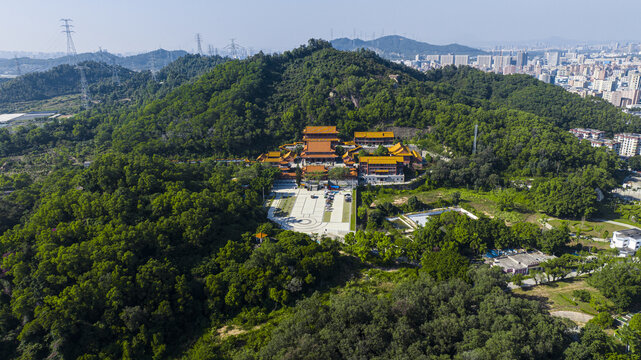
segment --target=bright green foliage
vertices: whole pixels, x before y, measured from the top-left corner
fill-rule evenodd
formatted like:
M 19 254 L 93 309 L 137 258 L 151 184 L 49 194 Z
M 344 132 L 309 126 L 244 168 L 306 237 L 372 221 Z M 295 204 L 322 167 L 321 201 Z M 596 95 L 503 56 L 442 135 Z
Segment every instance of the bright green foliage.
M 299 303 L 293 316 L 286 319 L 275 329 L 268 344 L 255 355 L 247 358 L 270 359 L 471 359 L 539 359 L 558 358 L 568 340 L 565 324 L 559 319 L 548 316 L 538 302 L 515 297 L 504 291 L 500 271 L 483 269 L 472 274 L 471 284 L 455 279 L 438 283 L 425 275 L 402 284 L 388 297 L 380 297 L 356 291 L 351 291 L 333 296 L 326 303 L 316 296 Z
M 603 329 L 607 329 L 612 328 L 614 324 L 614 320 L 610 314 L 606 312 L 600 312 L 593 318 L 589 321 L 589 322 L 594 324 L 598 326 Z
M 600 360 L 611 359 L 609 356 L 617 351 L 616 346 L 612 338 L 608 337 L 599 326 L 589 322 L 586 326 L 581 329 L 580 336 L 580 341 L 574 342 L 565 350 L 564 355 L 566 360 Z
M 86 170 L 72 170 L 50 176 L 56 183 L 43 185 L 39 203 L 26 222 L 4 233 L 0 239 L 0 252 L 6 254 L 0 268 L 8 270 L 2 282 L 12 296 L 0 295 L 0 328 L 5 336 L 0 344 L 1 358 L 11 358 L 13 354 L 27 358 L 57 357 L 74 359 L 82 355 L 106 358 L 168 358 L 178 345 L 189 341 L 209 318 L 226 318 L 245 306 L 282 304 L 289 303 L 329 273 L 334 262 L 335 250 L 331 243 L 317 244 L 306 235 L 284 232 L 258 247 L 252 235 L 264 218 L 262 207 L 262 187 L 270 185 L 276 171 L 259 167 L 241 168 L 211 164 L 176 164 L 158 157 L 114 155 L 101 156 Z M 261 226 L 258 230 L 270 232 L 269 226 Z
M 592 286 L 596 287 L 604 296 L 613 301 L 618 310 L 621 311 L 628 309 L 641 300 L 641 269 L 639 264 L 632 261 L 626 261 L 624 262 L 616 262 L 607 264 L 597 271 L 588 279 L 588 283 Z

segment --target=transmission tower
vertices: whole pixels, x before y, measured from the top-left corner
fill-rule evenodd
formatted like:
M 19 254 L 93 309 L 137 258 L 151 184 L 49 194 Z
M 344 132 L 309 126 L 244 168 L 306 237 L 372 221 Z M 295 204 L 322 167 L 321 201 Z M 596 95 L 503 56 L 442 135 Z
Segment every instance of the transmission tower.
M 227 50 L 231 58 L 233 58 L 238 59 L 240 54 L 244 49 L 245 48 L 235 42 L 235 39 L 232 38 L 230 44 L 224 47 L 225 50 Z
M 19 77 L 20 75 L 21 77 L 22 73 L 19 60 L 18 59 L 17 55 L 14 55 L 14 59 L 16 67 L 16 72 Z
M 200 33 L 197 33 L 195 37 L 196 38 L 198 54 L 201 55 L 203 54 L 202 47 L 202 41 Z
M 151 53 L 151 73 L 153 81 L 155 82 L 157 81 L 156 74 L 155 54 L 155 53 L 153 50 Z
M 77 65 L 75 66 L 79 71 L 81 79 L 81 84 L 82 102 L 85 109 L 89 109 L 89 101 L 90 101 L 84 66 L 78 66 L 77 63 L 78 62 L 77 55 L 74 43 L 71 35 L 74 31 L 72 29 L 73 25 L 69 24 L 73 19 L 61 19 L 62 24 L 61 27 L 65 28 L 62 32 L 66 34 L 67 44 L 67 53 L 69 64 Z
M 208 52 L 209 56 L 213 56 L 215 51 L 213 46 L 210 43 L 208 46 Z
M 118 71 L 115 58 L 112 58 L 112 82 L 117 85 L 119 86 L 121 85 L 118 73 Z

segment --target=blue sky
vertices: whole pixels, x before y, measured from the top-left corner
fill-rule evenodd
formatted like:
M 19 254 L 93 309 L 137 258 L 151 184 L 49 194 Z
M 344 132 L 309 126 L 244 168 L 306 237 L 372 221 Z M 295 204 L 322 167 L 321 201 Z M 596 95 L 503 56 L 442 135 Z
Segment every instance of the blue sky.
M 202 33 L 204 51 L 209 44 L 218 48 L 224 47 L 233 38 L 246 47 L 276 51 L 293 48 L 313 37 L 328 39 L 333 30 L 334 37 L 352 37 L 355 31 L 357 36 L 368 39 L 374 36 L 397 34 L 436 44 L 443 44 L 455 42 L 472 45 L 557 37 L 582 41 L 641 40 L 641 1 L 637 0 L 539 0 L 535 1 L 509 0 L 482 1 L 474 0 L 395 0 L 328 0 L 320 1 L 298 0 L 237 0 L 233 1 L 175 0 L 0 0 L 0 50 L 53 52 L 66 50 L 64 35 L 59 32 L 60 18 L 73 18 L 75 27 L 74 41 L 79 52 L 98 50 L 98 46 L 113 52 L 138 52 L 157 48 L 195 50 L 195 33 Z

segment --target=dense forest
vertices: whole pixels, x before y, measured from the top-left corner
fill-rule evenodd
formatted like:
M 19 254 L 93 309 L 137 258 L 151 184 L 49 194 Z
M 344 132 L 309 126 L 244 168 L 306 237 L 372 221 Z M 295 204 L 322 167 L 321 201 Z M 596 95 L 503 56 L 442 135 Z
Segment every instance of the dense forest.
M 468 260 L 491 248 L 536 247 L 550 253 L 558 252 L 570 241 L 567 228 L 543 232 L 534 224 L 507 225 L 501 220 L 484 217 L 477 221 L 448 212 L 415 232 L 414 240 L 402 242 L 377 231 L 358 231 L 341 242 L 278 229 L 267 221 L 264 203 L 278 170 L 257 165 L 216 163 L 215 157 L 252 157 L 285 141 L 299 140 L 306 125 L 337 125 L 345 140 L 355 131 L 400 126 L 417 129 L 417 144 L 438 144 L 451 161 L 433 160 L 427 186 L 454 186 L 491 189 L 509 185 L 513 178 L 534 177 L 531 193 L 544 213 L 578 218 L 594 213 L 595 186 L 607 191 L 616 185 L 612 174 L 620 165 L 614 154 L 582 144 L 564 130 L 571 126 L 595 126 L 593 115 L 611 126 L 608 130 L 633 129 L 638 125 L 599 101 L 557 94 L 557 88 L 518 76 L 504 77 L 453 67 L 424 74 L 387 61 L 370 51 L 340 52 L 323 41 L 311 40 L 308 45 L 277 55 L 258 54 L 243 61 L 194 55 L 182 57 L 156 74 L 157 82 L 149 72 L 134 73 L 118 88 L 110 79 L 91 85 L 100 101 L 76 116 L 37 126 L 0 129 L 0 153 L 3 169 L 21 155 L 38 153 L 61 158 L 45 177 L 35 179 L 20 173 L 0 174 L 0 254 L 0 359 L 324 359 L 328 358 L 471 359 L 604 359 L 620 350 L 601 329 L 587 326 L 577 334 L 569 323 L 550 316 L 540 303 L 508 293 L 504 275 Z M 637 263 L 601 268 L 588 280 L 623 310 L 640 297 Z M 388 266 L 401 256 L 413 265 L 390 274 L 386 293 L 349 288 L 369 265 Z M 257 334 L 223 339 L 218 330 L 238 320 Z M 364 221 L 375 223 L 393 210 L 389 205 L 371 212 Z M 73 166 L 68 158 L 79 153 L 93 160 L 85 166 Z M 479 124 L 479 150 L 472 155 L 473 125 Z M 545 93 L 538 103 L 523 101 L 537 91 Z M 611 286 L 628 273 L 626 287 Z

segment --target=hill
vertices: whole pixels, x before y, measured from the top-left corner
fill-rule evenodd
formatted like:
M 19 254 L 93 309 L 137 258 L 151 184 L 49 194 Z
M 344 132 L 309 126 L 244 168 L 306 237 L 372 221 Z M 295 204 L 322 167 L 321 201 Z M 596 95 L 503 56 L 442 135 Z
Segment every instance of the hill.
M 91 98 L 96 102 L 112 102 L 124 99 L 136 99 L 156 97 L 160 97 L 176 87 L 201 75 L 226 59 L 218 56 L 211 57 L 196 55 L 184 55 L 158 71 L 154 82 L 150 71 L 134 72 L 120 66 L 115 67 L 120 81 L 120 85 L 114 83 L 112 76 L 112 67 L 104 63 L 88 62 L 84 63 Z M 0 112 L 21 112 L 46 110 L 67 113 L 74 113 L 81 110 L 80 101 L 75 97 L 66 96 L 80 94 L 80 76 L 78 70 L 68 65 L 62 65 L 44 72 L 30 73 L 0 84 Z M 150 87 L 146 86 L 151 83 L 155 84 Z
M 338 50 L 351 51 L 363 48 L 372 50 L 381 56 L 390 59 L 413 59 L 417 55 L 453 54 L 464 55 L 473 55 L 486 54 L 481 50 L 457 44 L 437 45 L 421 42 L 396 35 L 389 35 L 377 39 L 365 41 L 360 39 L 339 38 L 331 41 L 332 46 Z
M 76 67 L 65 64 L 56 67 L 44 72 L 26 74 L 0 85 L 0 104 L 37 100 L 43 100 L 58 96 L 76 93 L 80 93 L 80 73 Z M 85 68 L 86 79 L 88 84 L 95 84 L 101 81 L 112 77 L 112 69 L 104 64 L 95 62 L 85 62 L 79 64 Z M 126 80 L 133 76 L 133 72 L 118 66 L 117 70 L 120 77 Z
M 342 52 L 323 41 L 311 40 L 308 45 L 277 55 L 259 54 L 243 61 L 187 56 L 158 73 L 161 82 L 149 81 L 150 72 L 136 73 L 121 90 L 103 92 L 113 97 L 70 119 L 0 131 L 0 191 L 0 253 L 4 254 L 0 270 L 0 359 L 284 359 L 402 358 L 561 359 L 566 348 L 577 354 L 566 359 L 605 358 L 607 335 L 595 325 L 580 333 L 580 345 L 571 325 L 549 315 L 541 303 L 509 293 L 504 273 L 471 263 L 463 254 L 482 253 L 499 242 L 566 244 L 569 240 L 567 228 L 543 232 L 534 224 L 507 225 L 502 221 L 482 216 L 477 222 L 450 211 L 409 237 L 390 238 L 386 232 L 360 232 L 343 242 L 278 229 L 265 218 L 265 194 L 277 176 L 277 168 L 216 162 L 212 156 L 253 156 L 286 141 L 299 139 L 305 125 L 337 125 L 345 140 L 355 131 L 404 125 L 419 130 L 415 142 L 426 147 L 434 143 L 447 148 L 451 162 L 431 162 L 425 187 L 448 185 L 497 189 L 510 185 L 511 176 L 536 177 L 537 182 L 554 185 L 518 191 L 579 206 L 556 193 L 594 197 L 594 185 L 607 190 L 618 164 L 615 155 L 579 142 L 563 128 L 573 124 L 589 123 L 591 114 L 605 108 L 603 119 L 634 130 L 640 125 L 595 101 L 574 96 L 556 99 L 555 88 L 519 77 L 490 77 L 472 69 L 450 67 L 424 74 L 386 60 L 371 51 Z M 353 256 L 353 249 L 361 248 L 368 254 L 375 243 L 379 253 L 390 251 L 390 265 L 397 256 L 419 261 L 423 266 L 386 270 Z M 26 174 L 6 171 L 26 153 L 42 154 L 52 171 L 36 182 Z M 515 92 L 527 95 L 533 90 L 543 94 L 539 103 L 531 104 L 509 97 Z M 471 154 L 474 123 L 479 125 L 478 154 Z M 72 166 L 69 158 L 93 160 L 87 166 Z M 557 114 L 557 107 L 587 109 Z M 258 243 L 256 233 L 268 235 Z M 125 104 L 118 97 L 132 95 Z
M 153 66 L 157 70 L 167 65 L 178 58 L 188 54 L 185 50 L 176 50 L 170 51 L 162 49 L 158 49 L 150 52 L 129 56 L 120 56 L 105 52 L 82 53 L 77 55 L 77 62 L 84 62 L 88 61 L 99 62 L 103 62 L 110 65 L 115 64 L 126 68 L 130 70 L 137 71 L 151 70 Z M 22 57 L 17 59 L 0 59 L 0 73 L 16 75 L 16 61 L 18 61 L 23 74 L 34 72 L 41 72 L 49 70 L 60 65 L 67 64 L 71 61 L 67 55 L 62 57 L 47 59 L 37 59 Z

